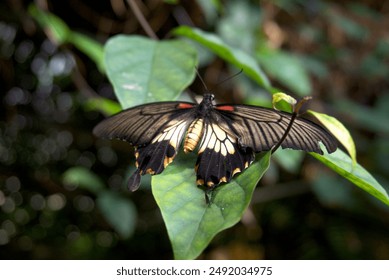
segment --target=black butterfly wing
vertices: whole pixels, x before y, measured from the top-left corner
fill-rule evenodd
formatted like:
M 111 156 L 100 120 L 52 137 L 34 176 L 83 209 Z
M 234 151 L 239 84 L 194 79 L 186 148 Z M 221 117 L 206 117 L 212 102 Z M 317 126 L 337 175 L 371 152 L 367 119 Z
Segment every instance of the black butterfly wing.
M 137 169 L 133 175 L 129 178 L 129 188 L 133 191 L 139 187 L 140 181 L 140 176 L 146 174 L 160 174 L 168 164 L 173 161 L 187 128 L 194 119 L 197 104 L 181 102 L 158 102 L 134 107 L 123 111 L 101 122 L 94 128 L 93 132 L 96 136 L 110 139 L 115 138 L 124 140 L 135 146 L 136 165 Z
M 177 120 L 177 121 L 185 119 L 186 117 L 197 104 L 182 102 L 158 102 L 138 106 L 127 109 L 102 121 L 94 128 L 93 133 L 99 137 L 111 139 L 119 139 L 124 140 L 135 146 L 138 146 L 147 144 L 173 120 Z
M 105 120 L 96 126 L 93 132 L 96 136 L 108 138 L 117 138 L 127 141 L 135 146 L 136 165 L 137 169 L 129 180 L 129 188 L 134 191 L 139 187 L 141 174 L 159 174 L 174 158 L 183 138 L 191 124 L 198 121 L 200 113 L 203 124 L 203 129 L 195 129 L 191 133 L 202 133 L 198 153 L 198 158 L 196 164 L 197 184 L 212 188 L 223 182 L 229 182 L 233 176 L 247 168 L 252 162 L 254 158 L 254 153 L 269 150 L 277 144 L 283 136 L 291 121 L 292 115 L 266 108 L 244 105 L 217 105 L 203 111 L 197 104 L 182 102 L 161 102 L 143 105 L 128 109 Z M 296 118 L 288 134 L 282 143 L 282 147 L 314 152 L 322 154 L 319 142 L 323 143 L 329 153 L 336 150 L 337 144 L 333 136 L 320 126 L 308 120 L 301 118 Z
M 286 130 L 290 122 L 292 115 L 288 113 L 260 107 L 244 105 L 218 105 L 214 108 L 223 118 L 229 129 L 235 133 L 239 140 L 239 145 L 243 148 L 250 148 L 255 152 L 268 151 L 279 142 Z M 288 148 L 323 154 L 323 152 L 320 147 L 319 142 L 323 143 L 329 153 L 334 152 L 337 147 L 337 143 L 333 136 L 325 129 L 312 121 L 302 118 L 296 118 L 289 132 L 284 140 L 281 144 L 282 148 Z
M 198 185 L 205 185 L 212 188 L 223 182 L 229 182 L 235 174 L 241 172 L 249 166 L 254 159 L 254 154 L 263 151 L 268 151 L 278 143 L 283 136 L 289 125 L 292 115 L 287 113 L 265 108 L 245 105 L 215 105 L 213 111 L 209 113 L 204 124 L 204 132 L 200 145 L 198 159 L 196 164 L 197 182 Z M 333 136 L 320 126 L 306 119 L 300 118 L 296 118 L 288 134 L 281 145 L 284 148 L 290 148 L 310 152 L 323 153 L 319 145 L 319 141 L 324 144 L 328 152 L 332 152 L 336 150 L 337 145 Z
M 254 159 L 254 152 L 250 149 L 241 149 L 238 143 L 238 139 L 231 130 L 227 128 L 228 126 L 225 120 L 215 111 L 210 111 L 204 122 L 204 132 L 199 146 L 198 157 L 196 164 L 197 184 L 200 185 L 205 185 L 212 188 L 223 182 L 229 182 L 235 174 L 241 172 L 249 166 Z

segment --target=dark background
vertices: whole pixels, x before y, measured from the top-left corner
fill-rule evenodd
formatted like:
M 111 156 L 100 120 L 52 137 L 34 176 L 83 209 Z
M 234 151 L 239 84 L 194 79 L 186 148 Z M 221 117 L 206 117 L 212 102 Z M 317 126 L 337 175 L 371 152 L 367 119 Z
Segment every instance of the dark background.
M 173 257 L 161 215 L 149 190 L 145 187 L 132 195 L 124 189 L 129 166 L 133 164 L 133 154 L 129 145 L 115 141 L 111 142 L 96 140 L 91 133 L 92 128 L 104 117 L 98 112 L 89 110 L 84 105 L 89 98 L 97 95 L 115 99 L 112 89 L 106 77 L 97 70 L 95 64 L 84 54 L 69 44 L 57 46 L 27 13 L 29 1 L 8 0 L 0 3 L 0 122 L 0 259 L 169 259 Z M 388 185 L 389 159 L 388 129 L 389 84 L 389 4 L 384 1 L 285 1 L 247 1 L 261 16 L 255 24 L 259 37 L 273 47 L 301 56 L 310 75 L 315 108 L 336 117 L 349 128 L 357 145 L 358 161 L 384 186 Z M 240 223 L 218 235 L 199 258 L 212 259 L 389 259 L 389 208 L 307 155 L 295 171 L 287 170 L 275 161 L 255 192 L 252 204 Z M 102 43 L 115 34 L 145 34 L 126 2 L 119 1 L 35 1 L 38 6 L 60 17 L 71 29 L 89 36 Z M 96 203 L 94 194 L 84 189 L 63 183 L 63 173 L 75 166 L 84 167 L 100 177 L 108 187 L 135 204 L 137 219 L 133 233 L 129 238 L 120 237 L 104 218 Z M 218 33 L 221 21 L 226 20 L 226 10 L 238 1 L 221 1 L 222 8 L 213 20 L 206 17 L 197 1 L 179 1 L 175 6 L 159 1 L 138 1 L 139 6 L 151 26 L 160 38 L 167 38 L 171 29 L 181 24 L 189 23 L 208 31 Z M 200 71 L 209 87 L 231 73 L 221 60 L 212 58 L 200 67 Z M 238 89 L 228 82 L 219 87 L 216 93 L 220 101 L 245 101 Z M 287 91 L 288 89 L 271 76 L 273 84 Z M 191 90 L 202 93 L 197 81 Z

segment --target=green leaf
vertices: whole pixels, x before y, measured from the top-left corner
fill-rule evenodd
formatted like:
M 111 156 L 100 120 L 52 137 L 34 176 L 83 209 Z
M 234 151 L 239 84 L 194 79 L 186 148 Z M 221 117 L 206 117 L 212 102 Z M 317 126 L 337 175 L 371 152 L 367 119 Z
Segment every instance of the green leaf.
M 114 87 L 116 95 L 122 107 L 126 108 L 149 102 L 173 100 L 177 98 L 181 91 L 187 87 L 194 79 L 197 56 L 195 49 L 182 40 L 158 41 L 139 36 L 127 36 L 119 35 L 111 38 L 107 43 L 105 47 L 105 59 L 107 74 Z
M 217 25 L 217 34 L 229 45 L 251 53 L 254 48 L 261 39 L 259 37 L 262 21 L 261 16 L 263 12 L 262 10 L 257 8 L 259 4 L 248 1 L 230 1 L 228 4 L 224 6 L 224 10 L 218 18 Z
M 388 127 L 389 117 L 387 107 L 386 107 L 389 102 L 384 100 L 387 94 L 383 94 L 382 97 L 379 97 L 377 104 L 374 108 L 370 108 L 366 106 L 357 103 L 350 100 L 340 99 L 334 104 L 340 115 L 341 114 L 347 112 L 347 117 L 352 121 L 354 126 L 360 127 L 369 131 L 388 134 L 389 132 L 389 125 Z
M 87 190 L 93 193 L 97 196 L 96 202 L 102 214 L 108 222 L 122 238 L 127 238 L 133 234 L 136 222 L 136 209 L 131 201 L 114 192 L 106 190 L 103 182 L 98 176 L 85 167 L 74 167 L 67 170 L 63 175 L 63 183 L 65 184 L 74 185 Z
M 379 184 L 369 172 L 357 163 L 354 165 L 352 159 L 345 153 L 339 149 L 331 154 L 320 155 L 315 153 L 310 154 L 325 164 L 339 174 L 353 183 L 360 188 L 374 196 L 389 206 L 389 198 L 388 191 Z
M 331 11 L 333 12 L 328 12 L 324 14 L 328 17 L 328 20 L 338 28 L 342 30 L 349 36 L 352 38 L 360 40 L 366 40 L 370 34 L 370 32 L 369 28 L 364 25 L 359 23 L 353 19 L 351 19 L 345 16 L 340 13 L 338 13 Z
M 89 37 L 79 33 L 75 32 L 72 31 L 69 35 L 68 42 L 72 44 L 94 61 L 98 67 L 100 71 L 100 72 L 105 73 L 104 57 L 104 53 L 103 51 L 104 49 L 102 44 L 94 40 Z
M 297 100 L 289 95 L 286 94 L 281 92 L 276 92 L 278 93 L 274 93 L 272 97 L 272 104 L 274 109 L 280 110 L 288 112 L 294 111 L 293 110 L 294 105 L 297 103 Z
M 84 167 L 78 166 L 80 167 L 74 167 L 70 168 L 64 173 L 62 178 L 63 184 L 74 185 L 80 188 L 86 189 L 93 193 L 97 194 L 103 190 L 104 190 L 104 183 L 96 174 L 92 172 L 88 169 Z
M 299 174 L 298 173 L 301 168 L 302 163 L 304 159 L 305 154 L 304 152 L 290 149 L 279 149 L 272 155 L 274 160 L 276 160 L 279 165 L 286 170 L 291 173 Z
M 59 45 L 63 44 L 68 43 L 73 45 L 92 59 L 96 64 L 101 72 L 104 72 L 103 47 L 100 43 L 80 33 L 71 30 L 65 22 L 61 19 L 53 14 L 40 10 L 37 6 L 33 4 L 29 6 L 29 12 L 33 17 L 45 31 L 48 37 Z
M 174 163 L 165 170 L 163 174 L 152 177 L 152 192 L 160 209 L 167 228 L 168 234 L 173 247 L 174 255 L 176 259 L 194 259 L 204 250 L 217 233 L 236 224 L 241 218 L 249 204 L 255 187 L 262 176 L 269 166 L 271 152 L 262 154 L 262 157 L 229 183 L 218 186 L 212 193 L 211 204 L 208 205 L 205 200 L 205 192 L 195 185 L 196 178 L 193 164 L 195 161 L 195 155 L 185 156 L 185 159 L 178 156 Z
M 116 102 L 106 98 L 100 97 L 96 98 L 92 98 L 87 100 L 84 105 L 87 110 L 98 110 L 100 111 L 106 115 L 112 115 L 121 111 L 121 107 L 119 103 Z
M 354 208 L 357 204 L 354 196 L 353 195 L 351 185 L 345 185 L 343 180 L 339 180 L 338 176 L 336 174 L 324 173 L 317 176 L 313 180 L 312 185 L 312 189 L 315 194 L 321 203 L 326 206 L 331 207 L 337 206 L 345 208 L 350 209 Z
M 306 111 L 311 114 L 317 118 L 338 140 L 346 149 L 351 157 L 354 163 L 356 163 L 356 149 L 355 144 L 352 137 L 350 133 L 344 125 L 335 118 L 331 116 L 321 113 L 316 112 L 311 110 Z
M 32 16 L 49 35 L 51 40 L 52 39 L 59 44 L 67 42 L 69 36 L 70 30 L 64 21 L 58 17 L 50 13 L 47 13 L 41 10 L 35 5 L 31 4 L 29 7 L 29 12 Z
M 263 46 L 257 50 L 256 57 L 260 63 L 260 64 L 265 70 L 268 73 L 281 83 L 300 96 L 304 96 L 310 94 L 311 90 L 311 85 L 309 77 L 307 72 L 303 65 L 297 57 L 293 56 L 293 54 L 282 51 L 277 50 L 273 50 Z
M 254 58 L 245 53 L 238 49 L 229 46 L 224 42 L 220 38 L 214 34 L 206 32 L 196 28 L 192 28 L 187 26 L 181 26 L 173 30 L 173 34 L 179 36 L 183 36 L 193 40 L 203 45 L 220 57 L 238 68 L 243 70 L 245 74 L 256 82 L 261 86 L 270 92 L 272 89 L 269 81 L 267 77 L 256 62 Z
M 218 13 L 221 12 L 223 6 L 221 2 L 220 1 L 222 0 L 197 0 L 196 2 L 200 7 L 202 11 L 202 13 L 205 18 L 208 25 L 212 25 L 219 18 Z
M 102 214 L 108 222 L 122 238 L 127 238 L 131 236 L 135 229 L 136 223 L 136 209 L 133 203 L 129 200 L 123 197 L 116 193 L 108 191 L 103 191 L 105 192 L 100 193 L 96 201 L 99 208 Z

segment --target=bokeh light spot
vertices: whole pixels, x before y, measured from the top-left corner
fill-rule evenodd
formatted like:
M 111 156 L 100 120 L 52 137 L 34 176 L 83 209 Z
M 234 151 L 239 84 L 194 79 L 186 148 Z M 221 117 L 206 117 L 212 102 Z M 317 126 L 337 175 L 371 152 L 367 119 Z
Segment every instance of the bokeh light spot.
M 36 194 L 31 197 L 30 202 L 31 207 L 35 210 L 43 210 L 45 208 L 46 204 L 45 198 L 41 195 L 40 194 Z
M 47 197 L 47 205 L 49 209 L 53 211 L 57 211 L 61 209 L 65 206 L 66 202 L 66 199 L 64 195 L 59 193 L 57 194 L 53 194 Z
M 79 211 L 86 212 L 91 212 L 94 208 L 95 204 L 93 200 L 93 199 L 88 196 L 83 195 L 79 195 L 74 198 L 74 205 Z

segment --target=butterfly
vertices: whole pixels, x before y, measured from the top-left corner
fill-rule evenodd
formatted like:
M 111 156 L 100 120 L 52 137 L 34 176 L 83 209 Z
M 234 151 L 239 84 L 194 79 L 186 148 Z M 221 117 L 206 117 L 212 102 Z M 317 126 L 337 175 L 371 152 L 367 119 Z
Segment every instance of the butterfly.
M 141 176 L 147 174 L 160 174 L 174 159 L 182 144 L 185 154 L 197 150 L 198 155 L 195 170 L 197 178 L 196 185 L 204 185 L 208 189 L 213 189 L 221 183 L 230 181 L 234 175 L 243 171 L 253 162 L 255 153 L 271 150 L 284 137 L 280 144 L 282 148 L 288 148 L 323 154 L 319 143 L 321 142 L 329 153 L 334 152 L 337 147 L 337 143 L 333 136 L 325 129 L 312 121 L 302 118 L 293 119 L 293 126 L 287 127 L 291 122 L 292 114 L 258 106 L 226 104 L 214 104 L 214 95 L 210 93 L 205 93 L 202 100 L 199 104 L 187 102 L 159 102 L 146 104 L 127 109 L 102 121 L 94 128 L 93 132 L 96 136 L 110 139 L 117 138 L 128 142 L 135 147 L 136 170 L 130 178 L 128 184 L 128 188 L 133 191 L 139 188 Z M 287 136 L 283 134 L 288 130 Z

